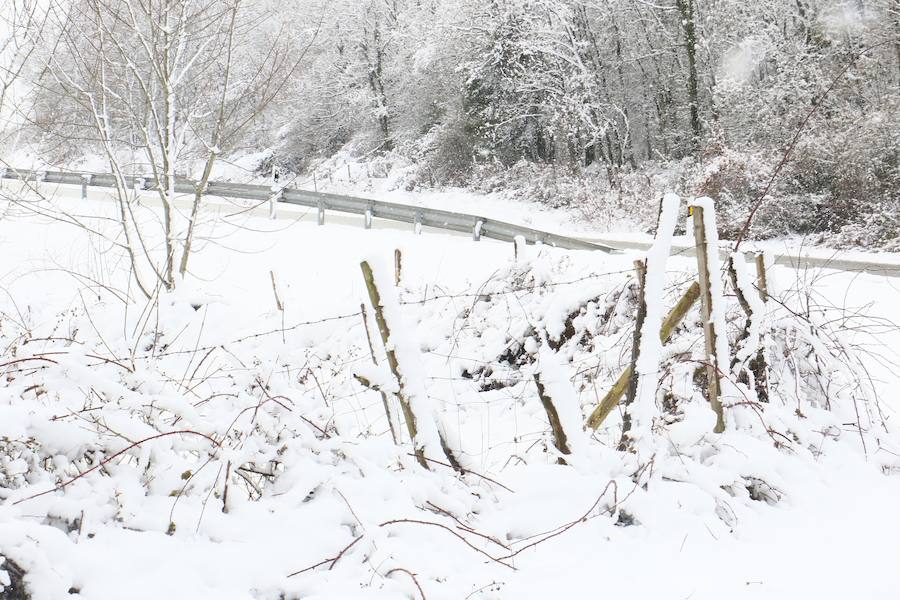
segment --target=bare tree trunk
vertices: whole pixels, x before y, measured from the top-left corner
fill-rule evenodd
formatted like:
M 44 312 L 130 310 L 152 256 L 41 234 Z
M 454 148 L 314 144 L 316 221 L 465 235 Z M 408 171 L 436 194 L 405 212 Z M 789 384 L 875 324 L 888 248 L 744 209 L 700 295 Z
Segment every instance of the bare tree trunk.
M 676 0 L 677 9 L 685 37 L 685 43 L 688 65 L 688 72 L 687 91 L 689 104 L 690 122 L 692 133 L 692 149 L 695 153 L 699 151 L 702 131 L 699 113 L 699 87 L 696 60 L 696 49 L 697 41 L 694 8 L 694 0 Z

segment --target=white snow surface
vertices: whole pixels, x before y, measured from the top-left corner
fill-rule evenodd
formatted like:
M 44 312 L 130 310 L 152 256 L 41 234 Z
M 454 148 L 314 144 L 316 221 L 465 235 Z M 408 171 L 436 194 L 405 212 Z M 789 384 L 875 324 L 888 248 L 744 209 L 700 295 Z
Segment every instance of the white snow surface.
M 653 460 L 615 452 L 621 424 L 616 413 L 584 444 L 588 458 L 573 467 L 554 464 L 547 422 L 530 377 L 536 368 L 554 368 L 560 384 L 568 383 L 571 421 L 589 412 L 629 359 L 633 308 L 626 294 L 634 255 L 603 255 L 531 246 L 514 262 L 512 245 L 459 237 L 255 218 L 205 222 L 192 276 L 153 304 L 117 300 L 127 289 L 124 265 L 114 249 L 71 226 L 5 205 L 0 225 L 0 341 L 4 348 L 0 394 L 0 555 L 22 567 L 33 600 L 181 598 L 225 600 L 359 598 L 497 599 L 625 597 L 714 599 L 893 598 L 900 596 L 896 567 L 900 562 L 900 446 L 896 435 L 899 333 L 890 324 L 900 293 L 889 278 L 771 268 L 770 287 L 781 291 L 760 334 L 773 349 L 771 403 L 729 406 L 727 433 L 712 435 L 709 410 L 690 382 L 695 365 L 679 358 L 703 353 L 696 310 L 660 354 L 665 384 L 678 408 L 661 427 Z M 379 394 L 358 386 L 351 374 L 371 362 L 359 307 L 366 294 L 358 263 L 364 258 L 393 256 L 394 247 L 403 250 L 405 275 L 390 317 L 401 322 L 404 363 L 420 362 L 407 376 L 431 406 L 471 473 L 418 468 L 408 443 L 393 445 Z M 672 257 L 658 304 L 669 307 L 695 275 L 695 260 Z M 99 228 L 108 227 L 109 204 L 65 199 L 67 209 Z M 559 339 L 571 314 L 575 335 L 546 363 L 533 329 Z M 744 321 L 731 304 L 715 313 L 724 328 Z M 270 272 L 274 274 L 285 311 L 275 309 Z M 814 312 L 815 331 L 791 312 Z M 776 361 L 788 347 L 796 360 Z M 804 358 L 811 347 L 824 359 Z M 0 565 L 0 586 L 10 581 Z

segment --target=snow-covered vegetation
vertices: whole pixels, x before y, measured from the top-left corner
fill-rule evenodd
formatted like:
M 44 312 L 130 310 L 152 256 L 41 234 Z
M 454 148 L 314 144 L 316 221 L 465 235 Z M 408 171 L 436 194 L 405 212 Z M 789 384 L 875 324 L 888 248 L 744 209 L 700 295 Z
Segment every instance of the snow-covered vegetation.
M 895 270 L 868 274 L 778 266 L 759 238 L 799 235 L 814 243 L 891 250 L 899 245 L 900 7 L 896 0 L 586 2 L 559 0 L 7 0 L 0 10 L 0 600 L 163 598 L 266 600 L 333 599 L 717 598 L 898 598 L 900 438 L 897 428 L 900 347 Z M 607 230 L 625 240 L 654 238 L 642 251 L 567 250 L 538 244 L 479 241 L 482 219 L 465 235 L 346 214 L 314 224 L 325 209 L 275 203 L 286 187 L 374 194 L 582 234 Z M 211 196 L 210 181 L 266 181 L 254 201 Z M 39 170 L 75 168 L 84 186 L 53 185 Z M 90 172 L 105 173 L 105 188 L 90 188 Z
M 809 593 L 838 598 L 840 590 L 890 598 L 900 523 L 892 501 L 900 490 L 893 401 L 883 405 L 893 353 L 869 344 L 897 342 L 880 309 L 865 317 L 852 304 L 884 289 L 875 277 L 854 297 L 840 297 L 849 275 L 813 296 L 790 270 L 770 268 L 768 302 L 756 301 L 752 324 L 733 296 L 720 296 L 723 349 L 735 360 L 720 359 L 726 431 L 714 434 L 715 416 L 704 396 L 707 369 L 699 307 L 692 308 L 667 342 L 639 362 L 640 394 L 593 429 L 584 422 L 629 363 L 639 288 L 629 257 L 466 240 L 371 229 L 359 244 L 361 229 L 235 217 L 215 225 L 223 244 L 198 252 L 192 280 L 141 301 L 114 249 L 94 247 L 91 232 L 9 209 L 1 225 L 5 265 L 2 333 L 4 384 L 0 401 L 0 554 L 6 557 L 4 584 L 38 599 L 59 597 L 324 598 L 494 598 L 583 597 L 599 584 L 617 595 L 786 598 Z M 654 327 L 697 277 L 693 258 L 662 261 L 665 235 L 646 276 Z M 115 203 L 59 201 L 98 229 L 115 213 Z M 359 261 L 371 263 L 390 333 L 384 345 Z M 412 444 L 401 408 L 403 391 L 412 395 L 420 434 Z M 562 452 L 546 404 L 554 404 L 568 440 Z M 738 277 L 744 293 L 758 294 L 750 264 Z M 390 371 L 385 349 L 396 352 L 403 389 Z M 670 196 L 664 230 L 673 228 L 679 200 Z M 395 286 L 394 246 L 402 250 L 399 284 Z

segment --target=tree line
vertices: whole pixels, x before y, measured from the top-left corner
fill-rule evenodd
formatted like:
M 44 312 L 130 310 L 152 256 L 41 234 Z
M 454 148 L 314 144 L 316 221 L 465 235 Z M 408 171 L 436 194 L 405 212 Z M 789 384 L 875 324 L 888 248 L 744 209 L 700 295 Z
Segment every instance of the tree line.
M 344 149 L 365 157 L 394 153 L 420 166 L 429 184 L 466 184 L 523 163 L 578 178 L 593 173 L 608 183 L 651 168 L 675 169 L 687 191 L 706 194 L 739 211 L 760 191 L 796 131 L 803 130 L 792 161 L 771 193 L 802 205 L 788 219 L 795 231 L 842 231 L 856 223 L 882 219 L 900 205 L 900 0 L 503 0 L 298 0 L 246 2 L 235 0 L 54 0 L 51 19 L 41 19 L 40 56 L 30 74 L 35 92 L 26 119 L 39 142 L 64 154 L 153 148 L 163 173 L 170 154 L 184 161 L 198 156 L 198 173 L 211 157 L 250 148 L 274 148 L 282 165 L 299 173 Z M 197 55 L 197 61 L 170 66 L 189 69 L 173 93 L 167 86 L 174 73 L 153 67 L 179 55 L 174 41 L 182 42 L 182 56 Z M 900 226 L 889 218 L 876 236 L 900 237 Z M 774 209 L 761 214 L 762 223 L 777 223 Z

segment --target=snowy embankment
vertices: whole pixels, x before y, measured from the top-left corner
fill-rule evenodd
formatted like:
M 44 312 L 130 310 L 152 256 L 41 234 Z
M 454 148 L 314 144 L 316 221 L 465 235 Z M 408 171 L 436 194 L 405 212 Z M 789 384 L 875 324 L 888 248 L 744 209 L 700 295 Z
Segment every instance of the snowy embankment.
M 585 598 L 603 594 L 641 598 L 897 598 L 900 530 L 896 374 L 900 337 L 889 322 L 900 294 L 885 278 L 834 273 L 811 283 L 780 267 L 769 273 L 773 295 L 763 322 L 753 325 L 769 357 L 768 400 L 731 398 L 725 434 L 712 434 L 714 418 L 696 383 L 702 335 L 696 307 L 659 354 L 658 387 L 653 411 L 642 408 L 649 439 L 633 452 L 618 452 L 622 417 L 615 411 L 597 432 L 585 431 L 562 466 L 533 379 L 544 373 L 568 409 L 566 421 L 589 414 L 630 357 L 635 296 L 631 257 L 528 247 L 514 258 L 512 245 L 460 238 L 247 218 L 239 224 L 209 226 L 190 281 L 154 302 L 123 303 L 118 297 L 128 292 L 115 249 L 93 244 L 84 232 L 51 220 L 9 215 L 0 222 L 2 375 L 0 398 L 0 553 L 25 573 L 24 583 L 34 600 L 150 598 L 270 599 L 319 598 Z M 361 385 L 354 375 L 367 374 L 393 393 L 358 263 L 371 256 L 382 281 L 392 279 L 394 248 L 403 251 L 398 303 L 386 308 L 407 325 L 402 346 L 411 381 L 437 413 L 446 441 L 467 472 L 461 475 L 435 461 L 429 471 L 418 465 L 405 429 L 395 446 L 380 394 Z M 652 301 L 670 308 L 696 274 L 694 260 L 673 257 Z M 744 318 L 729 297 L 727 322 L 733 342 Z M 71 211 L 93 216 L 109 206 L 75 203 Z M 751 386 L 735 383 L 737 393 L 752 394 Z M 85 220 L 103 229 L 104 220 L 85 215 Z

